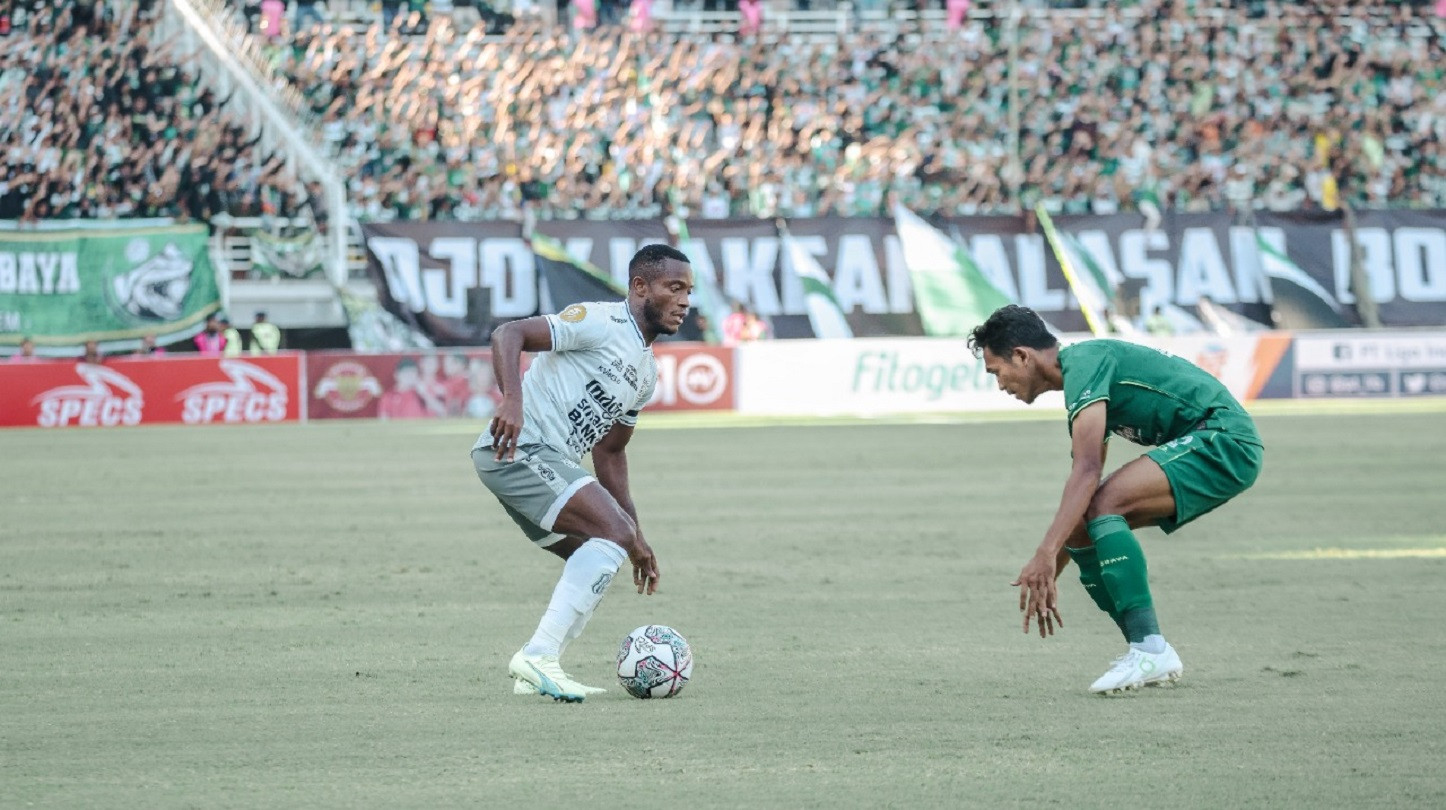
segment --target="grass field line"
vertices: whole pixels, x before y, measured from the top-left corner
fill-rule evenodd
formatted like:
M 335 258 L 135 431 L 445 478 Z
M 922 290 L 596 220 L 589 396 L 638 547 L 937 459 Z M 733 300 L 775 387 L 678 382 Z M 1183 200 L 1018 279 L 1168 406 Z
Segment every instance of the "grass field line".
M 1230 555 L 1222 559 L 1294 561 L 1301 560 L 1386 560 L 1409 559 L 1446 559 L 1446 546 L 1388 549 L 1373 548 L 1369 549 L 1353 548 L 1319 548 L 1306 550 Z
M 834 415 L 830 416 L 745 414 L 720 411 L 674 412 L 647 414 L 640 424 L 644 430 L 671 429 L 840 426 L 845 425 L 942 425 L 999 422 L 1059 420 L 1063 418 L 1062 412 L 1052 407 L 1033 410 L 910 413 L 877 415 Z M 1357 400 L 1352 399 L 1256 401 L 1248 407 L 1255 416 L 1300 416 L 1385 415 L 1446 413 L 1446 397 Z M 473 420 L 447 420 L 435 422 L 411 423 L 407 432 L 419 435 L 477 434 L 480 422 Z M 351 420 L 336 420 L 345 424 Z
M 1216 559 L 1297 561 L 1305 560 L 1373 560 L 1424 559 L 1446 559 L 1446 535 L 1436 534 L 1415 534 L 1361 538 L 1357 541 L 1353 538 L 1340 545 L 1310 547 L 1263 552 L 1247 552 L 1216 556 Z M 1280 545 L 1295 545 L 1287 541 Z
M 1432 674 L 1446 671 L 1441 575 L 1446 569 L 1446 433 L 1440 413 L 1260 418 L 1269 460 L 1252 490 L 1173 538 L 1143 537 L 1168 632 L 1187 662 L 1182 685 L 1107 701 L 1087 691 L 1123 644 L 1071 571 L 1060 585 L 1070 629 L 1047 641 L 1022 635 L 1011 578 L 1054 514 L 1069 461 L 1062 413 L 1044 407 L 1005 414 L 815 420 L 676 414 L 653 417 L 627 452 L 639 513 L 669 577 L 654 598 L 617 583 L 563 662 L 585 682 L 612 687 L 618 643 L 631 628 L 658 622 L 680 629 L 698 653 L 694 680 L 676 701 L 637 701 L 615 688 L 577 707 L 513 695 L 506 665 L 537 625 L 563 564 L 533 547 L 473 474 L 465 456 L 483 421 L 387 422 L 0 432 L 0 808 L 631 807 L 664 791 L 693 808 L 1064 807 L 1446 808 L 1446 691 Z M 712 422 L 745 429 L 649 432 L 651 424 L 696 428 Z M 877 426 L 790 430 L 800 424 Z

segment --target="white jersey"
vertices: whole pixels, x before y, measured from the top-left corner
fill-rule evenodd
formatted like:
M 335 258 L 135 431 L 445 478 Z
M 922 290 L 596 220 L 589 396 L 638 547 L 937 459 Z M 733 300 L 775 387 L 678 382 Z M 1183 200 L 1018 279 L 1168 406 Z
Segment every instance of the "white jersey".
M 657 381 L 656 362 L 626 302 L 592 302 L 569 305 L 560 314 L 544 316 L 551 331 L 552 351 L 539 353 L 523 376 L 523 424 L 518 444 L 542 444 L 580 461 L 617 422 L 634 427 L 639 412 L 652 397 Z M 484 432 L 473 449 L 492 446 L 490 432 Z

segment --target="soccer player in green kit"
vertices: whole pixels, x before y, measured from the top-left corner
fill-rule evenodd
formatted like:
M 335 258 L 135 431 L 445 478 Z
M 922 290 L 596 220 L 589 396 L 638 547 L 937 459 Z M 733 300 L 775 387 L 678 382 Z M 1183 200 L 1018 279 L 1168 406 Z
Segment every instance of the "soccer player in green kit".
M 1252 419 L 1218 379 L 1185 360 L 1144 346 L 1116 340 L 1089 340 L 1062 348 L 1041 319 L 1031 309 L 1011 305 L 995 311 L 986 322 L 973 330 L 967 345 L 980 355 L 1001 389 L 1028 404 L 1046 391 L 1063 390 L 1072 445 L 1072 466 L 1055 517 L 1038 548 L 1017 579 L 1026 634 L 1035 622 L 1042 637 L 1061 625 L 1055 580 L 1071 558 L 1079 565 L 1081 581 L 1098 606 L 1112 617 L 1130 647 L 1089 689 L 1095 693 L 1112 694 L 1177 680 L 1184 671 L 1178 654 L 1160 633 L 1149 587 L 1145 558 L 1132 529 L 1156 525 L 1168 534 L 1235 497 L 1254 483 L 1262 465 L 1263 445 Z M 1101 480 L 1109 432 L 1153 449 Z

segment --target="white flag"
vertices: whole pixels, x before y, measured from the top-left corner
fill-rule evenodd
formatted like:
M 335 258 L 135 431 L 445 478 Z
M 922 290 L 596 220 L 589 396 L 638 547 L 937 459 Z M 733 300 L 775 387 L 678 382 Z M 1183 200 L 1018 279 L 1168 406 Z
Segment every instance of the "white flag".
M 812 255 L 784 228 L 780 225 L 780 236 L 792 270 L 802 283 L 804 299 L 812 330 L 817 338 L 853 338 L 852 331 L 847 322 L 831 286 L 831 281 Z

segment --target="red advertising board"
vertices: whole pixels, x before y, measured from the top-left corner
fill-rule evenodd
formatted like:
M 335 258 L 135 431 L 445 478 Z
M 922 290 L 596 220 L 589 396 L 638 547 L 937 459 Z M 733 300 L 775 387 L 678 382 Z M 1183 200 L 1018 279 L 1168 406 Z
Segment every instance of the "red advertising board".
M 458 349 L 435 352 L 366 354 L 347 352 L 312 352 L 306 358 L 309 387 L 309 419 L 356 418 L 407 419 L 453 417 L 490 418 L 500 397 L 492 371 L 488 349 Z
M 702 410 L 733 410 L 735 401 L 734 350 L 697 343 L 654 343 L 654 350 L 658 371 L 657 389 L 647 411 Z
M 416 353 L 359 354 L 348 352 L 317 352 L 306 355 L 309 403 L 308 414 L 311 419 L 348 418 L 404 419 L 458 417 L 484 420 L 490 418 L 501 397 L 492 372 L 489 349 L 458 349 Z M 653 347 L 658 367 L 658 386 L 648 411 L 701 410 L 732 410 L 734 401 L 733 350 L 690 343 L 658 343 Z
M 201 424 L 216 423 L 257 423 L 295 421 L 302 417 L 300 355 L 290 354 L 276 356 L 223 358 L 181 357 L 151 358 L 112 358 L 99 365 L 62 360 L 0 365 L 0 426 L 72 427 L 77 426 L 103 427 L 165 423 Z

